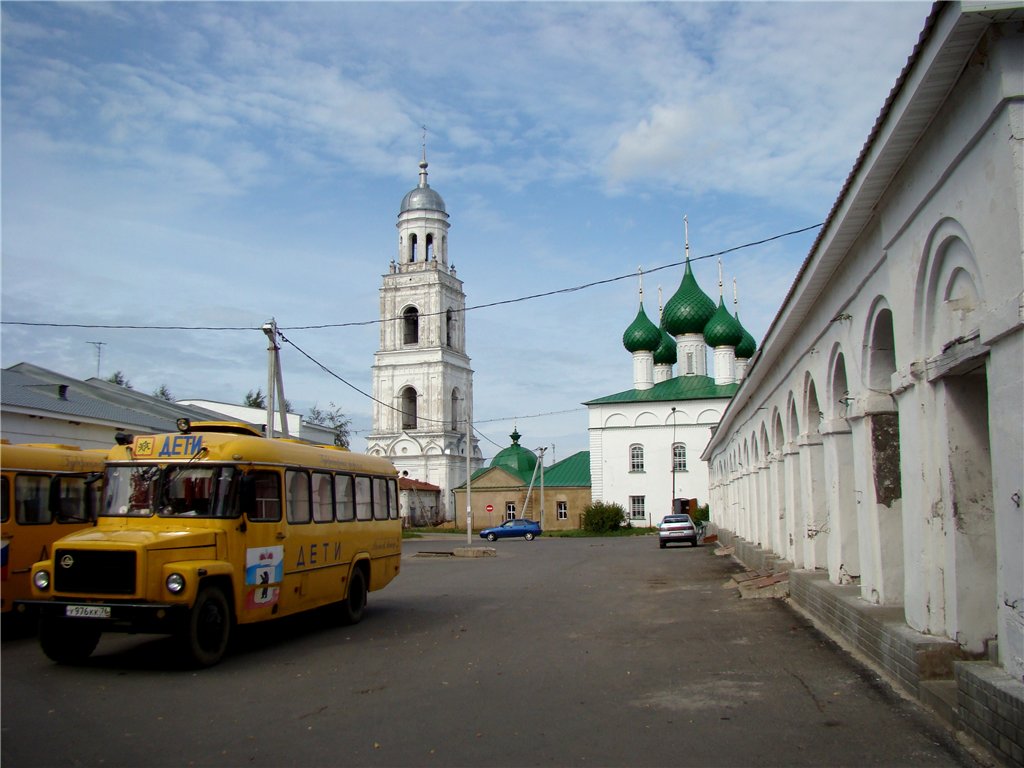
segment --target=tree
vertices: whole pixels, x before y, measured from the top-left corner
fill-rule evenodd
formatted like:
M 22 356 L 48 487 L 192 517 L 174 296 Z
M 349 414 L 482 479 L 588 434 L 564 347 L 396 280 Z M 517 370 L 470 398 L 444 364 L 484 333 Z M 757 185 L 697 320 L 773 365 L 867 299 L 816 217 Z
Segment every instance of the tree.
M 249 390 L 243 401 L 244 406 L 262 409 L 266 409 L 267 406 L 266 397 L 261 388 L 257 388 L 255 391 Z M 285 397 L 284 406 L 286 411 L 291 412 L 292 407 L 289 400 Z
M 334 431 L 334 441 L 335 445 L 348 448 L 350 444 L 350 429 L 351 419 L 345 416 L 341 408 L 330 401 L 329 405 L 330 410 L 324 411 L 315 404 L 310 408 L 307 420 L 313 424 L 324 426 Z
M 127 389 L 133 389 L 131 383 L 121 371 L 117 370 L 105 380 L 116 385 L 124 387 Z
M 161 384 L 159 388 L 152 393 L 154 397 L 174 403 L 175 399 L 165 384 Z
M 266 407 L 266 398 L 261 388 L 257 388 L 255 391 L 249 390 L 243 401 L 243 405 L 250 407 L 265 409 Z

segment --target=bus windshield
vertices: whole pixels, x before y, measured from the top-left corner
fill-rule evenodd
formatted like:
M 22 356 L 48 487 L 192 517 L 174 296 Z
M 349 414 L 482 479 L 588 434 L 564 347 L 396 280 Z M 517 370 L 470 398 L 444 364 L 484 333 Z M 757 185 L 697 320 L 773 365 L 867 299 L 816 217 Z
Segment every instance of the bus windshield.
M 237 517 L 237 510 L 235 488 L 236 468 L 225 466 L 168 465 L 163 467 L 155 465 L 134 466 L 109 466 L 107 470 L 105 496 L 101 515 L 147 517 L 155 514 L 162 517 Z

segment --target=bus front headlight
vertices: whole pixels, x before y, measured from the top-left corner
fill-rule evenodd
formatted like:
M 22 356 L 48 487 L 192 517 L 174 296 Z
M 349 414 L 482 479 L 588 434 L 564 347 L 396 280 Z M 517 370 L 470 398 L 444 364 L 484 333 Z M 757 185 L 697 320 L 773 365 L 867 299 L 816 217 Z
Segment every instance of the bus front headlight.
M 50 585 L 50 575 L 48 571 L 44 570 L 39 570 L 34 573 L 33 580 L 35 587 L 40 590 L 47 590 Z
M 177 594 L 183 591 L 186 583 L 183 575 L 179 573 L 171 573 L 166 580 L 166 588 L 173 594 Z

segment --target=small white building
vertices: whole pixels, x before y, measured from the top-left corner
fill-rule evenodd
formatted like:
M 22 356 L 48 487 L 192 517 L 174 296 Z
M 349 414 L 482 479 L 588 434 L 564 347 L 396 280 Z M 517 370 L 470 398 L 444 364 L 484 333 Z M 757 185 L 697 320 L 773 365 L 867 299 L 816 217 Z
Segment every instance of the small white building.
M 791 592 L 815 579 L 854 592 L 861 606 L 884 606 L 904 621 L 881 658 L 884 663 L 901 647 L 926 647 L 934 660 L 944 641 L 958 658 L 988 658 L 993 664 L 955 662 L 958 722 L 1010 762 L 1020 763 L 1024 698 L 1024 311 L 1024 10 L 1020 4 L 937 3 L 860 156 L 704 455 L 710 466 L 712 520 L 723 530 L 792 564 Z M 1016 753 L 990 734 L 1015 720 Z M 978 703 L 978 689 L 1000 705 Z

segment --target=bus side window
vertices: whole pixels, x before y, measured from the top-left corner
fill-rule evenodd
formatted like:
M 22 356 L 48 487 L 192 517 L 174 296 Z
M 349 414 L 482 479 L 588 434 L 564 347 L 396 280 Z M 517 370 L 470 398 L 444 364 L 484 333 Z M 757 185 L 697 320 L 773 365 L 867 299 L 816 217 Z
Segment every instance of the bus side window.
M 249 520 L 255 522 L 275 522 L 281 520 L 281 498 L 279 473 L 270 471 L 254 471 L 246 474 L 243 479 L 242 494 L 242 506 Z
M 10 480 L 5 474 L 0 480 L 0 493 L 2 493 L 2 499 L 0 499 L 0 521 L 7 522 L 10 517 Z
M 335 476 L 335 488 L 336 520 L 344 522 L 354 520 L 355 516 L 355 511 L 353 495 L 353 477 L 339 474 Z
M 373 478 L 372 482 L 373 484 L 374 519 L 379 520 L 388 520 L 388 511 L 386 482 L 386 478 Z
M 400 505 L 398 492 L 397 481 L 393 479 L 387 480 L 388 496 L 389 519 L 399 519 L 400 515 Z
M 360 477 L 355 477 L 356 495 L 356 514 L 357 520 L 363 521 L 372 519 L 372 511 L 371 482 L 369 477 Z
M 288 522 L 294 524 L 309 523 L 311 518 L 310 501 L 310 486 L 309 476 L 305 471 L 287 470 L 286 475 L 287 497 L 286 513 Z
M 20 524 L 48 524 L 53 521 L 49 507 L 49 490 L 51 478 L 47 476 L 33 475 L 17 475 L 15 481 L 16 522 Z
M 315 471 L 312 476 L 312 492 L 313 518 L 315 522 L 332 522 L 334 517 L 332 490 L 332 475 Z

